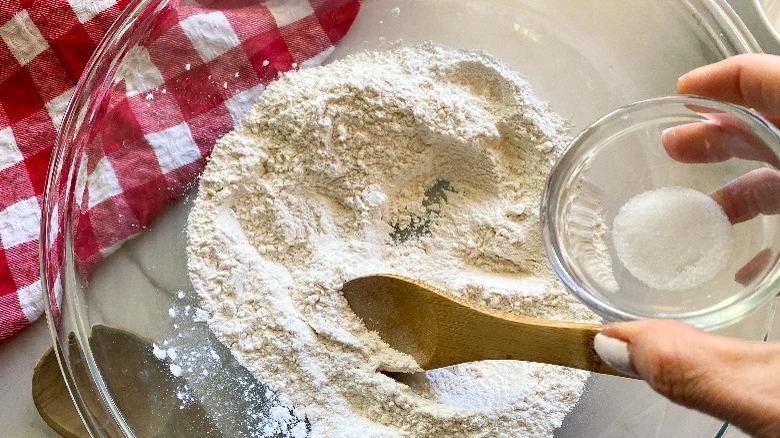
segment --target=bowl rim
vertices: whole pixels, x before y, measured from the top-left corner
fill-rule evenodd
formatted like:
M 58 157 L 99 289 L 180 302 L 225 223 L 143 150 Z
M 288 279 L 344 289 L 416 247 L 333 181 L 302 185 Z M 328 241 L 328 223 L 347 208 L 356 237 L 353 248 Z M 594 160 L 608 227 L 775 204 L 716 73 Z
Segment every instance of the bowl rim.
M 780 44 L 780 32 L 771 21 L 764 8 L 762 5 L 760 0 L 751 0 L 754 7 L 760 20 L 762 25 L 766 28 L 767 31 L 778 44 Z
M 748 294 L 741 300 L 724 300 L 712 306 L 671 316 L 667 314 L 650 316 L 628 311 L 598 297 L 597 293 L 576 281 L 575 276 L 555 231 L 560 202 L 560 195 L 572 169 L 580 166 L 588 151 L 597 145 L 589 144 L 590 138 L 606 129 L 611 123 L 623 120 L 633 114 L 649 108 L 689 106 L 693 107 L 700 106 L 738 117 L 742 121 L 764 130 L 763 134 L 776 155 L 780 157 L 780 130 L 760 114 L 750 109 L 734 104 L 694 95 L 670 95 L 641 100 L 616 109 L 601 117 L 583 130 L 575 137 L 559 158 L 548 175 L 540 204 L 540 223 L 542 239 L 550 266 L 566 288 L 585 304 L 607 321 L 627 321 L 657 318 L 682 320 L 707 331 L 714 331 L 734 324 L 742 320 L 754 310 L 776 296 L 776 292 L 780 287 L 780 262 L 776 262 L 774 267 L 758 284 L 751 288 L 754 292 Z
M 108 91 L 108 87 L 91 88 L 106 73 L 102 67 L 106 60 L 116 61 L 116 56 L 123 57 L 130 43 L 122 37 L 137 30 L 138 21 L 156 15 L 173 0 L 130 0 L 108 29 L 87 62 L 68 102 L 61 124 L 54 141 L 45 180 L 41 204 L 41 221 L 39 235 L 39 262 L 41 293 L 47 325 L 53 342 L 55 355 L 68 392 L 82 422 L 92 437 L 118 433 L 130 437 L 136 436 L 117 406 L 94 358 L 88 339 L 84 318 L 77 318 L 73 334 L 80 347 L 82 367 L 86 368 L 88 379 L 92 387 L 82 388 L 77 384 L 77 374 L 64 353 L 68 350 L 70 341 L 67 334 L 61 334 L 57 331 L 61 321 L 60 307 L 63 299 L 66 279 L 59 277 L 60 272 L 65 270 L 66 260 L 62 259 L 59 266 L 52 267 L 47 255 L 55 247 L 57 235 L 53 230 L 60 231 L 65 237 L 67 247 L 69 216 L 72 190 L 66 190 L 61 198 L 57 196 L 59 184 L 72 188 L 77 166 L 72 157 L 77 151 L 70 145 L 83 123 L 87 123 L 95 114 L 96 108 L 92 103 L 96 96 L 104 96 Z M 84 390 L 94 392 L 102 403 L 102 411 L 95 412 L 96 408 L 87 402 L 88 397 L 81 394 Z M 57 229 L 61 215 L 65 215 L 64 230 Z M 69 165 L 66 181 L 62 181 L 62 171 Z M 112 62 L 107 65 L 115 71 L 119 62 Z M 55 286 L 49 288 L 49 280 Z

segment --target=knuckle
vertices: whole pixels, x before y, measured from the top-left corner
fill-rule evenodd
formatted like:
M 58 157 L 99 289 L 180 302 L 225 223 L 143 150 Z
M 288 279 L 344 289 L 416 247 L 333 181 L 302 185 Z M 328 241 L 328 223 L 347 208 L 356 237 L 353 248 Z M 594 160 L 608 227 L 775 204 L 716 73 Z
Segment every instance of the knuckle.
M 709 379 L 705 370 L 693 360 L 688 352 L 675 343 L 662 343 L 653 347 L 648 353 L 649 360 L 648 367 L 650 371 L 647 381 L 654 390 L 674 401 L 687 406 L 696 405 L 698 398 L 705 394 Z

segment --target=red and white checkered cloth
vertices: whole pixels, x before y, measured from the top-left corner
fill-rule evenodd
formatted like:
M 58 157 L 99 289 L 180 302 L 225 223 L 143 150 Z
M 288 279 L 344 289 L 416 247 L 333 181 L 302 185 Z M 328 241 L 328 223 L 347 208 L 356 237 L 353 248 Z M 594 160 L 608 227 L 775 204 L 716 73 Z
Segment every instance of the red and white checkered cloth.
M 102 102 L 93 138 L 81 166 L 86 178 L 76 187 L 82 213 L 74 219 L 75 254 L 82 273 L 87 273 L 116 247 L 148 226 L 172 201 L 180 197 L 202 171 L 215 141 L 230 130 L 267 84 L 285 70 L 319 64 L 331 52 L 350 27 L 360 7 L 360 0 L 284 0 L 219 2 L 229 6 L 218 10 L 208 6 L 215 1 L 171 1 L 155 19 L 154 32 L 128 53 L 116 74 L 120 80 Z M 0 0 L 0 342 L 20 331 L 43 313 L 38 262 L 39 229 L 44 181 L 56 132 L 62 123 L 64 111 L 87 61 L 107 29 L 131 0 Z

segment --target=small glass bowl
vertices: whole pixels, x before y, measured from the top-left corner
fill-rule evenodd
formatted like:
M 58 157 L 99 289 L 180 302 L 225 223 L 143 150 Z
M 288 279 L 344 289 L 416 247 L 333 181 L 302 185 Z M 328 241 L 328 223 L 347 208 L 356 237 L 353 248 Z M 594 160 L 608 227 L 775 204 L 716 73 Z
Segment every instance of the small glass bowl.
M 542 233 L 549 261 L 565 285 L 588 306 L 608 321 L 658 318 L 683 320 L 706 330 L 712 331 L 734 324 L 776 295 L 780 287 L 778 253 L 780 246 L 780 138 L 778 129 L 753 111 L 734 105 L 694 96 L 668 96 L 641 101 L 621 108 L 596 121 L 577 136 L 552 170 L 543 195 L 541 210 Z M 733 244 L 729 257 L 725 257 L 718 272 L 695 285 L 666 289 L 629 270 L 617 250 L 613 234 L 615 218 L 626 203 L 641 193 L 665 187 L 692 189 L 710 196 L 720 204 L 729 221 Z M 708 246 L 713 240 L 706 238 L 695 241 Z M 681 251 L 667 256 L 655 255 L 673 260 Z M 639 216 L 642 221 L 653 213 Z M 703 223 L 693 216 L 697 225 Z

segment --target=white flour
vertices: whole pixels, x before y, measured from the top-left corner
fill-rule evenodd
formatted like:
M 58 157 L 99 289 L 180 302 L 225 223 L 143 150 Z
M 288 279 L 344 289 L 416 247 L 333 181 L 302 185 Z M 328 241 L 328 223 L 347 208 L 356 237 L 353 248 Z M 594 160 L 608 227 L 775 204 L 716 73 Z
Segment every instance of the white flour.
M 362 325 L 338 291 L 347 279 L 374 273 L 392 273 L 417 278 L 456 294 L 496 308 L 527 315 L 593 322 L 597 318 L 567 294 L 548 268 L 539 234 L 538 203 L 552 161 L 569 140 L 564 122 L 535 97 L 525 81 L 497 59 L 482 52 L 454 50 L 431 44 L 355 55 L 328 65 L 287 74 L 269 86 L 237 130 L 220 140 L 203 175 L 199 195 L 189 219 L 189 271 L 203 308 L 213 315 L 208 325 L 257 378 L 299 409 L 311 424 L 310 436 L 346 437 L 423 436 L 550 436 L 580 397 L 588 373 L 554 366 L 505 361 L 473 363 L 402 377 L 402 384 L 377 369 L 410 366 Z

